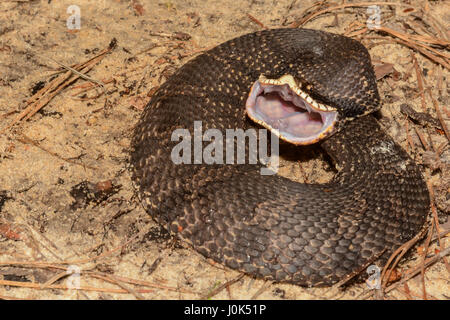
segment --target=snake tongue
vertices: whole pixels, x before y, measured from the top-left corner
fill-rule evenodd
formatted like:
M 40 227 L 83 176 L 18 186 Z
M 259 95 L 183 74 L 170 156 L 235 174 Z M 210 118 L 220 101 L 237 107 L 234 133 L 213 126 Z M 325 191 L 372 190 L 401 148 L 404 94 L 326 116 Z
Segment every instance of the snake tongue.
M 278 85 L 261 83 L 259 80 L 254 83 L 246 103 L 246 111 L 248 116 L 254 121 L 270 130 L 284 140 L 291 143 L 300 145 L 311 144 L 317 142 L 333 132 L 334 126 L 338 115 L 337 111 L 324 111 L 315 109 L 313 106 L 300 96 L 286 84 Z

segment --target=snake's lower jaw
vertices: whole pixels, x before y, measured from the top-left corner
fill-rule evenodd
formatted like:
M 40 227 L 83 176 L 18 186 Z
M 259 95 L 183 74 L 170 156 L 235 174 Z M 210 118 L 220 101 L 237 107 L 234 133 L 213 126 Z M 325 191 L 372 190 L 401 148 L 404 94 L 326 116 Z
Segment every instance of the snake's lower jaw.
M 266 128 L 287 142 L 298 145 L 305 145 L 315 143 L 335 132 L 335 128 L 338 118 L 338 112 L 333 108 L 316 102 L 298 87 L 293 77 L 288 74 L 278 79 L 267 79 L 263 76 L 253 84 L 248 98 L 246 104 L 246 112 L 250 119 Z

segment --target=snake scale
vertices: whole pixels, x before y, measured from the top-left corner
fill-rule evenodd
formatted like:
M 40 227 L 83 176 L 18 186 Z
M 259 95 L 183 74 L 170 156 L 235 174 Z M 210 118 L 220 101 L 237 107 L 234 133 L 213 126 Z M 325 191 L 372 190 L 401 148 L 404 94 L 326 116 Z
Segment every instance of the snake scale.
M 234 269 L 256 277 L 305 286 L 329 286 L 355 273 L 375 261 L 383 263 L 396 248 L 416 235 L 424 224 L 429 208 L 428 191 L 420 170 L 406 152 L 385 133 L 371 113 L 379 109 L 380 103 L 373 69 L 367 49 L 356 40 L 323 31 L 303 29 L 272 29 L 244 35 L 224 43 L 190 60 L 169 78 L 152 97 L 134 131 L 131 156 L 132 178 L 146 209 L 155 219 L 172 233 L 191 244 L 193 248 L 205 256 Z M 278 175 L 260 175 L 262 163 L 252 164 L 174 164 L 170 153 L 179 142 L 172 139 L 173 130 L 185 128 L 193 135 L 194 121 L 202 121 L 202 130 L 216 129 L 225 134 L 226 129 L 262 128 L 246 116 L 245 107 L 252 85 L 262 76 L 273 80 L 289 74 L 303 88 L 310 98 L 336 111 L 337 119 L 332 132 L 319 143 L 336 165 L 337 172 L 330 182 L 323 184 L 302 184 Z M 306 118 L 308 113 L 300 111 L 299 116 Z

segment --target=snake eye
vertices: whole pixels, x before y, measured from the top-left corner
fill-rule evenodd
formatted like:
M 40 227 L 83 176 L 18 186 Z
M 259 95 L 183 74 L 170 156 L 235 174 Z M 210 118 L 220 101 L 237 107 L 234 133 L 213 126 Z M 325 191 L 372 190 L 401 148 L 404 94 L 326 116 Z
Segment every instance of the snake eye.
M 293 144 L 301 145 L 312 144 L 324 138 L 333 132 L 338 116 L 336 109 L 330 107 L 316 102 L 306 93 L 302 91 L 293 77 L 289 75 L 285 75 L 278 79 L 268 79 L 262 76 L 253 85 L 246 103 L 246 111 L 249 118 L 268 129 L 277 135 L 282 139 Z

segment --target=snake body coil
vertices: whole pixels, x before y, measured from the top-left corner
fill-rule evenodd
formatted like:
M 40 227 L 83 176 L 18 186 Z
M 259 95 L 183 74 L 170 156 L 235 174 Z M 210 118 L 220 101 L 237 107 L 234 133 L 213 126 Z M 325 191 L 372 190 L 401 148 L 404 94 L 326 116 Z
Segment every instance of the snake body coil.
M 131 159 L 133 177 L 147 211 L 169 230 L 188 242 L 200 253 L 227 266 L 258 277 L 308 286 L 333 284 L 379 259 L 383 262 L 396 248 L 416 235 L 424 224 L 429 207 L 428 190 L 419 170 L 412 160 L 380 127 L 375 118 L 367 114 L 379 108 L 379 100 L 373 69 L 366 49 L 357 41 L 341 36 L 319 31 L 302 29 L 275 29 L 245 35 L 222 44 L 189 61 L 158 89 L 147 106 L 135 130 Z M 194 121 L 202 121 L 202 130 L 217 129 L 225 136 L 226 129 L 247 129 L 257 126 L 245 116 L 245 103 L 252 85 L 261 76 L 277 78 L 287 74 L 297 79 L 313 99 L 335 108 L 339 114 L 335 132 L 320 145 L 336 163 L 338 172 L 330 183 L 322 184 L 301 184 L 277 175 L 260 175 L 261 164 L 175 164 L 171 158 L 172 149 L 180 142 L 170 139 L 175 129 L 186 129 L 193 135 Z

